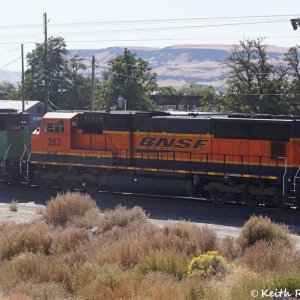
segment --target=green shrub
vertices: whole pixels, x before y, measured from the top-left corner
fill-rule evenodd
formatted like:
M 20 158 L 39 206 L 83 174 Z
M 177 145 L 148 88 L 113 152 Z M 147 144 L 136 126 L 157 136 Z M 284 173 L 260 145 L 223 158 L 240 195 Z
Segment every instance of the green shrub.
M 259 299 L 261 300 L 266 299 L 270 300 L 274 298 L 265 297 L 261 297 L 261 291 L 264 289 L 272 289 L 272 281 L 268 278 L 263 278 L 258 276 L 254 278 L 242 278 L 235 282 L 234 283 L 230 290 L 229 295 L 229 299 L 232 300 L 248 300 Z M 256 294 L 251 294 L 251 293 L 255 293 Z
M 199 282 L 197 283 L 192 282 L 188 288 L 187 287 L 187 292 L 186 299 L 189 300 L 202 300 L 204 295 L 204 291 L 203 287 Z
M 74 217 L 77 216 L 84 216 L 87 211 L 97 208 L 96 202 L 87 194 L 84 194 L 68 192 L 64 194 L 58 194 L 55 198 L 51 198 L 47 205 L 45 212 L 45 217 L 47 221 L 55 223 L 55 224 L 64 225 Z
M 209 251 L 206 253 L 202 254 L 198 257 L 193 258 L 188 266 L 188 276 L 201 275 L 199 276 L 209 277 L 224 273 L 228 271 L 229 270 L 229 266 L 225 260 L 221 255 L 219 255 L 218 251 Z
M 142 258 L 138 265 L 138 269 L 142 274 L 146 274 L 150 272 L 154 272 L 156 271 L 166 273 L 174 276 L 179 279 L 182 279 L 186 274 L 186 265 L 188 261 L 188 256 L 178 253 L 174 251 L 165 251 L 162 250 L 158 251 L 151 251 L 146 257 Z
M 243 249 L 255 244 L 258 240 L 259 241 L 263 240 L 272 243 L 278 243 L 284 246 L 291 247 L 293 243 L 291 238 L 289 235 L 289 231 L 287 226 L 281 224 L 277 224 L 271 221 L 270 218 L 261 216 L 252 216 L 244 225 L 241 230 L 239 238 L 239 243 Z
M 286 289 L 289 293 L 293 293 L 297 290 L 299 290 L 300 284 L 300 277 L 299 270 L 290 269 L 279 273 L 280 274 L 275 275 L 273 279 L 273 286 L 274 284 L 273 290 L 284 290 Z

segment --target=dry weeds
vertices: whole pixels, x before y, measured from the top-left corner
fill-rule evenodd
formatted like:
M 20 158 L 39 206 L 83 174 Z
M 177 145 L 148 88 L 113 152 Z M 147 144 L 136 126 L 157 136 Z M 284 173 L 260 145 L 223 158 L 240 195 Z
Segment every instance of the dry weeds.
M 250 291 L 255 288 L 285 286 L 292 287 L 299 283 L 296 279 L 300 269 L 300 253 L 294 250 L 286 227 L 272 223 L 269 219 L 261 217 L 252 217 L 245 225 L 238 241 L 232 238 L 226 238 L 221 241 L 217 238 L 216 232 L 206 227 L 199 227 L 185 222 L 181 222 L 161 228 L 154 226 L 149 222 L 145 213 L 141 208 L 128 209 L 120 206 L 113 210 L 105 212 L 100 211 L 90 196 L 76 193 L 65 193 L 50 200 L 45 211 L 45 221 L 36 221 L 26 225 L 0 224 L 0 298 L 17 300 L 38 299 L 96 299 L 169 300 L 167 299 L 212 300 L 220 299 L 229 300 L 251 299 Z M 230 261 L 232 266 L 222 278 L 187 277 L 187 267 L 193 258 L 206 252 L 217 250 Z

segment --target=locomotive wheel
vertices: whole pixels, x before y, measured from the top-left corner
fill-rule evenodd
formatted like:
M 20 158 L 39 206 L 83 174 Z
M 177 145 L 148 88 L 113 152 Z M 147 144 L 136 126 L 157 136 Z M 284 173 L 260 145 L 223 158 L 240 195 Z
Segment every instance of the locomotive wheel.
M 214 189 L 213 188 L 210 192 L 209 191 L 210 199 L 213 203 L 217 205 L 221 205 L 225 204 L 226 200 L 220 192 Z

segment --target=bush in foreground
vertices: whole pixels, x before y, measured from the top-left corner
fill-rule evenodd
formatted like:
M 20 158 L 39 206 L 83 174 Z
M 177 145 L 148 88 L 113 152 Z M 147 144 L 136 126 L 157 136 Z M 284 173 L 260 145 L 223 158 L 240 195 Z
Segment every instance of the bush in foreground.
M 229 266 L 225 260 L 221 255 L 219 255 L 218 251 L 209 251 L 209 252 L 202 254 L 198 257 L 192 259 L 192 260 L 188 266 L 188 275 L 191 276 L 198 275 L 205 277 L 209 277 L 214 276 L 218 274 L 223 274 L 229 271 Z
M 77 216 L 84 216 L 87 211 L 93 209 L 97 208 L 96 202 L 88 194 L 74 193 L 68 192 L 64 194 L 59 194 L 48 202 L 45 213 L 45 217 L 47 221 L 55 223 L 55 224 L 64 225 L 74 217 Z
M 151 251 L 146 257 L 142 258 L 138 265 L 138 269 L 142 274 L 146 274 L 152 272 L 161 272 L 172 275 L 177 278 L 181 280 L 182 278 L 186 276 L 186 267 L 189 260 L 188 256 L 184 255 L 184 254 L 173 251 L 164 251 Z
M 271 221 L 270 218 L 261 216 L 252 216 L 244 225 L 241 230 L 239 238 L 239 242 L 242 248 L 245 249 L 250 246 L 254 245 L 257 242 L 263 240 L 272 243 L 277 243 L 287 247 L 291 247 L 293 243 L 291 238 L 289 235 L 290 233 L 287 226 L 281 224 L 277 224 Z
M 48 254 L 51 246 L 52 241 L 52 237 L 51 233 L 53 229 L 52 227 L 40 221 L 36 221 L 30 224 L 18 225 L 13 223 L 3 227 L 0 237 L 0 260 L 9 259 L 18 254 L 26 251 L 37 252 Z

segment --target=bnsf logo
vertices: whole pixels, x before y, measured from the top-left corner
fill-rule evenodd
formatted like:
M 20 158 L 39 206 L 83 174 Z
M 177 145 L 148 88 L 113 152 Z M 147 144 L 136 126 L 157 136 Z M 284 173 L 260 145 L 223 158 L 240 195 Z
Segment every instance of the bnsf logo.
M 193 141 L 192 139 L 188 139 L 182 138 L 184 139 L 179 139 L 171 138 L 173 139 L 163 138 L 143 137 L 139 145 L 141 146 L 148 147 L 154 146 L 157 147 L 167 147 L 183 148 L 181 149 L 188 148 L 200 148 L 198 147 L 203 146 L 207 145 L 207 140 L 197 140 Z

